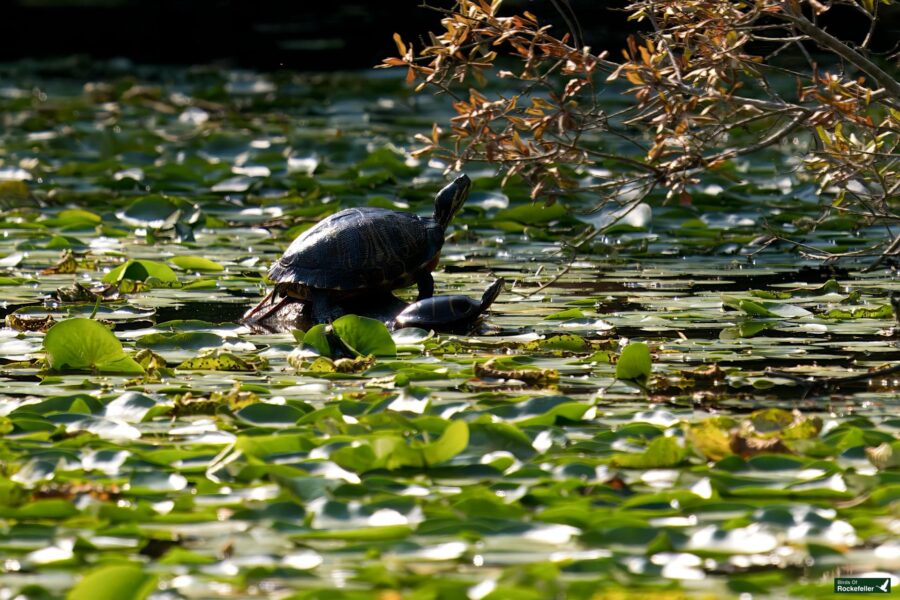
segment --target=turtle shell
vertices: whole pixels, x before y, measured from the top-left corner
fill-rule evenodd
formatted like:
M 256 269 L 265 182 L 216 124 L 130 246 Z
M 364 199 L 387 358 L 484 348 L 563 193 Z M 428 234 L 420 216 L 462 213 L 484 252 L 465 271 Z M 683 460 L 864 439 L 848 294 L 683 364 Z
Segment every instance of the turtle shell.
M 465 325 L 475 320 L 483 311 L 480 303 L 464 295 L 442 295 L 418 301 L 410 305 L 396 317 L 395 324 L 400 327 L 445 328 Z
M 499 278 L 488 286 L 479 302 L 465 295 L 448 295 L 436 296 L 418 301 L 408 306 L 398 314 L 393 323 L 394 327 L 414 327 L 443 329 L 452 331 L 472 324 L 491 306 L 502 290 L 505 283 L 504 278 Z
M 381 208 L 364 207 L 343 210 L 326 218 L 296 238 L 283 255 L 268 271 L 268 278 L 277 283 L 294 283 L 304 287 L 327 290 L 346 291 L 376 288 L 395 289 L 409 285 L 418 271 L 434 269 L 443 243 L 443 230 L 433 218 Z

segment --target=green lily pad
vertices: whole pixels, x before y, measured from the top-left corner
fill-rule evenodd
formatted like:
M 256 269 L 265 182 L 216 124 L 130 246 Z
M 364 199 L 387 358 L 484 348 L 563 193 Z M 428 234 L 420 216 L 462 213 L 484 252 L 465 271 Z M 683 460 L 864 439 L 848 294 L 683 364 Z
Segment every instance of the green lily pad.
M 631 342 L 623 350 L 616 364 L 616 378 L 624 380 L 632 380 L 640 382 L 644 382 L 651 376 L 652 364 L 650 352 L 648 345 L 642 342 Z
M 165 283 L 173 283 L 178 281 L 178 277 L 172 269 L 163 263 L 151 260 L 137 259 L 131 259 L 107 273 L 102 280 L 105 283 L 116 283 L 123 280 L 138 281 L 145 281 L 149 278 L 154 278 Z
M 317 324 L 306 331 L 301 340 L 304 347 L 309 347 L 320 355 L 326 357 L 331 357 L 331 349 L 327 333 L 327 326 L 323 324 Z
M 143 368 L 125 353 L 120 342 L 111 331 L 97 321 L 84 318 L 73 318 L 55 324 L 46 334 L 43 346 L 47 356 L 48 367 L 54 371 L 79 371 L 128 374 L 143 374 Z
M 545 320 L 565 320 L 581 318 L 585 316 L 584 312 L 578 308 L 572 308 L 551 314 L 545 317 Z
M 304 413 L 293 406 L 285 405 L 276 405 L 262 402 L 258 402 L 243 408 L 236 413 L 236 416 L 243 421 L 257 426 L 266 427 L 284 427 L 293 424 L 302 417 Z
M 725 305 L 742 311 L 751 316 L 769 318 L 793 318 L 807 316 L 811 315 L 811 312 L 801 307 L 793 305 L 770 301 L 761 301 L 757 302 L 752 300 L 731 297 L 723 295 L 722 300 Z
M 683 461 L 686 455 L 686 449 L 680 445 L 676 438 L 664 436 L 658 436 L 651 442 L 643 453 L 626 454 L 622 453 L 615 454 L 612 459 L 613 464 L 623 467 L 643 469 L 673 467 Z
M 866 318 L 873 319 L 891 319 L 894 315 L 894 311 L 891 305 L 887 304 L 875 307 L 861 307 L 850 309 L 832 309 L 826 312 L 822 315 L 824 318 L 838 320 L 850 320 Z
M 451 421 L 438 440 L 423 447 L 422 451 L 427 465 L 435 465 L 447 461 L 467 448 L 469 441 L 469 430 L 465 421 L 459 420 Z
M 335 320 L 332 326 L 335 333 L 351 350 L 359 355 L 390 356 L 396 355 L 396 346 L 386 326 L 382 322 L 375 319 L 353 315 L 346 315 Z
M 248 371 L 255 371 L 256 367 L 251 363 L 236 355 L 226 352 L 214 352 L 186 360 L 179 364 L 176 368 L 180 370 L 201 370 L 224 371 L 235 371 L 239 372 Z
M 146 572 L 141 566 L 129 564 L 103 566 L 94 570 L 85 575 L 69 592 L 66 596 L 66 600 L 142 600 L 148 597 L 156 588 L 157 576 Z
M 216 262 L 206 258 L 197 256 L 186 256 L 182 255 L 173 257 L 168 261 L 181 269 L 187 271 L 210 272 L 220 272 L 224 270 L 224 266 Z

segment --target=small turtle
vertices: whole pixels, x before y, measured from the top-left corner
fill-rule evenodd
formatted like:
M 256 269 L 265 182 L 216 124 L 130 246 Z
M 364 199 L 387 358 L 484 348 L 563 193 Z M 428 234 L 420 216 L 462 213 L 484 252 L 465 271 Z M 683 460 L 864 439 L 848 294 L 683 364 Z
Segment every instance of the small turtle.
M 437 192 L 433 217 L 423 217 L 410 213 L 371 207 L 346 209 L 326 218 L 296 238 L 283 255 L 269 270 L 267 277 L 275 283 L 274 290 L 258 305 L 244 315 L 244 320 L 259 322 L 278 312 L 287 302 L 304 302 L 311 322 L 326 322 L 342 314 L 341 303 L 363 295 L 402 288 L 417 283 L 419 300 L 433 296 L 434 282 L 431 273 L 438 263 L 446 229 L 467 198 L 472 183 L 465 174 Z M 260 316 L 255 315 L 273 302 L 276 297 L 284 298 Z
M 484 293 L 480 302 L 464 295 L 447 295 L 437 296 L 415 302 L 398 314 L 394 321 L 394 327 L 417 327 L 426 329 L 457 330 L 469 327 L 488 309 L 498 296 L 504 284 L 504 280 L 500 278 L 493 282 Z

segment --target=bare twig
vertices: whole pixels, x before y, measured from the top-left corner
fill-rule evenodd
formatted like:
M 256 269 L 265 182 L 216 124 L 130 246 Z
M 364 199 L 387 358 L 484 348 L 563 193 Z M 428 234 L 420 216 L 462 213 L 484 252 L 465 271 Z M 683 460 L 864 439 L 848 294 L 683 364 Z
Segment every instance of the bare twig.
M 863 270 L 863 272 L 871 272 L 877 268 L 889 257 L 900 255 L 900 234 L 893 239 L 893 240 L 874 262 Z

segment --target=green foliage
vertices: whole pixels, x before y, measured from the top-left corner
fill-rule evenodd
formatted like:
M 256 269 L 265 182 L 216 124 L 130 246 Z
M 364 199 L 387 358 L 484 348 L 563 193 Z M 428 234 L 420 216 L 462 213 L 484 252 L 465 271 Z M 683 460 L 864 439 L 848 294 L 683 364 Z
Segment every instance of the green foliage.
M 400 437 L 391 435 L 377 436 L 365 444 L 340 449 L 333 455 L 336 462 L 346 468 L 357 471 L 363 472 L 378 468 L 393 470 L 407 467 L 422 468 L 438 465 L 451 459 L 466 449 L 469 443 L 469 428 L 465 421 L 455 419 L 447 425 L 438 439 L 429 443 L 409 443 Z
M 590 351 L 590 344 L 580 336 L 573 334 L 567 334 L 565 335 L 558 335 L 526 344 L 522 349 L 526 351 L 555 352 L 567 352 L 578 353 Z
M 396 346 L 389 332 L 383 323 L 375 319 L 353 315 L 346 315 L 335 320 L 332 326 L 334 332 L 349 349 L 360 356 L 372 355 L 377 356 L 392 356 L 396 354 Z
M 184 255 L 172 257 L 169 262 L 181 269 L 187 271 L 212 272 L 219 272 L 224 270 L 224 267 L 220 264 L 207 258 L 196 256 L 191 256 Z
M 891 305 L 882 305 L 877 307 L 861 307 L 850 309 L 832 309 L 824 313 L 823 317 L 828 319 L 843 320 L 849 320 L 865 318 L 870 319 L 889 319 L 894 315 L 894 311 Z
M 616 364 L 616 378 L 626 380 L 632 380 L 643 383 L 651 376 L 651 357 L 649 347 L 645 342 L 631 342 L 623 350 Z
M 683 461 L 686 455 L 686 450 L 675 438 L 664 436 L 657 436 L 649 445 L 644 452 L 635 454 L 615 454 L 612 458 L 613 464 L 627 468 L 642 469 L 674 467 Z
M 811 312 L 801 307 L 782 303 L 767 301 L 758 302 L 751 300 L 731 297 L 722 295 L 722 300 L 725 305 L 735 309 L 740 310 L 753 317 L 772 318 L 790 318 L 806 316 Z
M 102 280 L 105 283 L 116 283 L 123 280 L 134 281 L 145 281 L 152 278 L 164 283 L 174 283 L 178 281 L 177 275 L 171 268 L 164 264 L 156 261 L 131 259 L 107 273 Z
M 86 574 L 66 596 L 66 600 L 144 600 L 156 589 L 157 575 L 146 573 L 140 565 L 127 564 L 103 566 Z
M 319 324 L 310 328 L 301 339 L 303 346 L 310 348 L 322 356 L 331 357 L 331 349 L 327 333 L 327 326 L 323 324 Z
M 567 320 L 571 319 L 582 318 L 585 316 L 583 311 L 578 308 L 572 308 L 557 312 L 552 314 L 545 317 L 545 319 L 550 320 Z
M 112 332 L 97 321 L 83 318 L 74 318 L 57 323 L 47 333 L 44 339 L 43 346 L 47 359 L 48 369 L 55 371 L 78 371 L 125 374 L 143 374 L 143 369 L 124 352 L 121 344 Z

